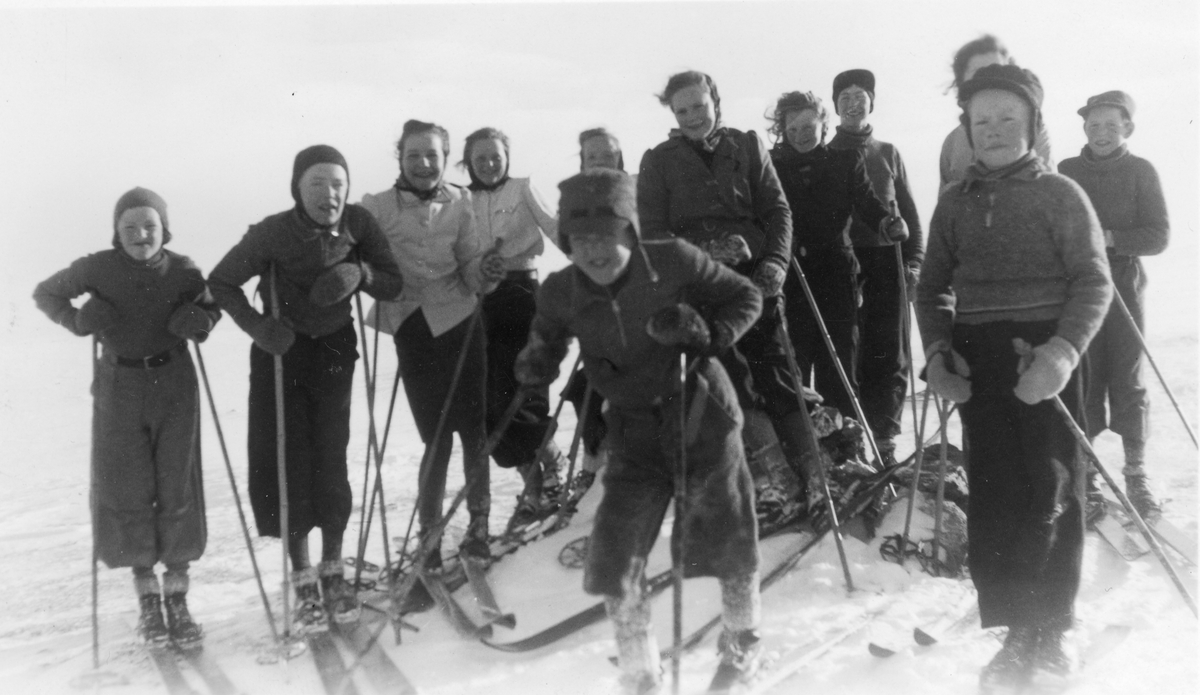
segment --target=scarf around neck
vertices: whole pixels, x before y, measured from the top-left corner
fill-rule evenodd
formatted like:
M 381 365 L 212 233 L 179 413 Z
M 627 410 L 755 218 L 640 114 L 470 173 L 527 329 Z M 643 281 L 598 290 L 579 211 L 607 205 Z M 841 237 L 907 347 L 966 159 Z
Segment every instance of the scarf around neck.
M 671 129 L 669 133 L 669 138 L 681 138 L 690 146 L 700 152 L 711 154 L 713 153 L 727 130 L 718 120 L 713 130 L 701 140 L 695 140 L 688 137 L 678 128 Z
M 961 188 L 962 192 L 967 192 L 981 182 L 996 181 L 1007 179 L 1033 180 L 1050 171 L 1034 151 L 1030 150 L 1024 156 L 1012 163 L 998 169 L 991 169 L 979 161 L 974 162 L 968 169 Z
M 508 182 L 510 178 L 507 172 L 494 184 L 486 184 L 476 177 L 474 172 L 468 168 L 468 174 L 471 180 L 468 189 L 473 192 L 491 192 L 500 189 Z
M 440 180 L 438 185 L 428 190 L 417 189 L 401 174 L 393 185 L 396 190 L 411 193 L 423 202 L 428 202 L 434 198 L 442 189 L 443 184 Z

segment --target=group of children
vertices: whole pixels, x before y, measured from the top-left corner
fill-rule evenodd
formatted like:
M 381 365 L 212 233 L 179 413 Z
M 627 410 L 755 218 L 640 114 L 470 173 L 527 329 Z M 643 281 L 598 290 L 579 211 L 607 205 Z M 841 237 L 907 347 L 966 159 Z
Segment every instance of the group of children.
M 718 577 L 723 599 L 722 661 L 748 675 L 758 659 L 760 607 L 754 483 L 746 459 L 745 412 L 764 411 L 791 467 L 816 503 L 819 454 L 805 400 L 807 383 L 850 418 L 859 400 L 885 465 L 891 465 L 907 383 L 908 301 L 915 298 L 931 390 L 960 404 L 968 446 L 970 560 L 984 627 L 1008 626 L 1008 638 L 980 678 L 985 689 L 1065 677 L 1071 669 L 1062 634 L 1071 627 L 1082 552 L 1086 463 L 1052 400 L 1060 397 L 1092 436 L 1108 426 L 1125 438 L 1127 486 L 1141 512 L 1157 511 L 1145 479 L 1146 400 L 1133 328 L 1109 310 L 1114 283 L 1140 322 L 1145 276 L 1136 257 L 1162 251 L 1167 241 L 1166 211 L 1153 166 L 1127 152 L 1135 105 L 1123 91 L 1099 94 L 1081 109 L 1089 144 L 1055 174 L 1034 148 L 1043 136 L 1040 81 L 1010 60 L 990 36 L 963 47 L 954 64 L 969 163 L 942 191 L 925 247 L 900 153 L 872 136 L 875 78 L 868 70 L 847 70 L 833 81 L 837 134 L 826 144 L 829 114 L 812 92 L 783 94 L 771 119 L 776 146 L 722 124 L 718 86 L 704 72 L 674 74 L 660 97 L 679 125 L 628 176 L 616 136 L 597 128 L 580 136 L 581 173 L 562 182 L 555 216 L 527 180 L 508 177 L 509 140 L 489 127 L 468 136 L 462 157 L 471 186 L 445 183 L 450 135 L 438 124 L 409 120 L 396 146 L 401 168 L 395 186 L 349 204 L 349 166 L 335 148 L 315 145 L 297 154 L 292 174 L 293 208 L 255 223 L 205 280 L 189 260 L 162 248 L 170 239 L 163 199 L 141 188 L 123 195 L 114 211 L 114 249 L 85 257 L 39 285 L 34 298 L 52 319 L 104 347 L 96 363 L 92 503 L 98 556 L 110 567 L 133 566 L 146 641 L 194 643 L 202 636 L 186 606 L 187 566 L 205 549 L 196 380 L 185 341 L 205 339 L 224 309 L 250 337 L 249 489 L 259 534 L 280 536 L 274 368 L 283 365 L 288 544 L 302 629 L 358 619 L 359 603 L 342 575 L 342 540 L 352 503 L 346 467 L 351 385 L 358 353 L 350 297 L 360 289 L 377 300 L 365 322 L 394 338 L 405 391 L 427 454 L 421 464 L 417 515 L 423 539 L 439 527 L 453 432 L 460 433 L 470 519 L 461 551 L 486 558 L 490 496 L 485 441 L 495 428 L 507 425 L 492 456 L 527 480 L 520 502 L 531 515 L 559 490 L 558 451 L 540 446 L 550 424 L 548 392 L 573 337 L 583 363 L 575 395 L 590 392 L 584 437 L 606 442 L 605 495 L 597 512 L 585 574 L 585 590 L 602 596 L 615 627 L 625 692 L 652 693 L 662 682 L 645 589 L 645 564 L 686 460 L 686 514 L 675 522 L 671 547 L 687 556 L 686 575 Z M 534 264 L 546 237 L 572 261 L 539 286 Z M 265 309 L 256 311 L 240 287 L 257 275 Z M 322 529 L 322 559 L 314 568 L 307 551 L 311 529 Z M 512 425 L 499 421 L 515 397 L 523 400 Z M 418 561 L 433 570 L 442 562 L 439 548 Z M 837 349 L 840 371 L 823 343 L 825 332 Z M 153 571 L 157 561 L 167 565 L 161 588 Z

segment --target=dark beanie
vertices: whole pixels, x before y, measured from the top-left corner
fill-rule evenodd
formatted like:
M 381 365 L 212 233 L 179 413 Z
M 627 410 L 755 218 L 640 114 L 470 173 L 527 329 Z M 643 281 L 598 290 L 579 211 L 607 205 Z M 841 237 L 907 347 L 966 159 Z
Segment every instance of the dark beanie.
M 967 131 L 968 140 L 971 144 L 970 123 L 968 110 L 970 99 L 979 92 L 990 89 L 1007 91 L 1025 100 L 1031 107 L 1029 142 L 1031 149 L 1041 125 L 1041 110 L 1044 94 L 1040 80 L 1032 71 L 1010 64 L 1006 65 L 994 64 L 981 67 L 971 79 L 959 87 L 958 96 L 964 108 L 959 120 Z
M 146 207 L 154 209 L 159 215 L 163 228 L 163 236 L 162 243 L 165 244 L 171 240 L 166 203 L 163 198 L 151 190 L 140 187 L 135 187 L 122 195 L 118 200 L 114 209 L 113 224 L 114 231 L 113 242 L 114 247 L 120 249 L 121 245 L 118 229 L 119 220 L 124 211 L 135 208 Z
M 864 69 L 851 69 L 838 74 L 833 80 L 833 102 L 836 114 L 838 111 L 837 102 L 841 92 L 851 86 L 858 86 L 869 94 L 871 102 L 869 112 L 873 112 L 875 101 L 875 77 L 871 71 Z
M 1123 110 L 1127 119 L 1132 120 L 1136 109 L 1135 102 L 1129 94 L 1120 90 L 1112 90 L 1088 98 L 1084 107 L 1080 108 L 1077 112 L 1080 116 L 1086 119 L 1092 109 L 1102 106 L 1109 106 L 1118 108 Z
M 326 163 L 339 165 L 345 170 L 347 178 L 347 184 L 349 184 L 349 171 L 347 162 L 341 153 L 336 149 L 327 145 L 314 145 L 300 151 L 295 157 L 291 182 L 291 193 L 296 204 L 302 208 L 302 201 L 299 191 L 299 183 L 302 176 L 308 169 L 317 164 Z
M 570 253 L 569 236 L 575 233 L 613 233 L 631 224 L 636 237 L 640 234 L 637 214 L 636 191 L 632 178 L 626 172 L 609 169 L 595 169 L 572 176 L 559 184 L 560 193 L 558 214 L 560 239 L 565 253 Z

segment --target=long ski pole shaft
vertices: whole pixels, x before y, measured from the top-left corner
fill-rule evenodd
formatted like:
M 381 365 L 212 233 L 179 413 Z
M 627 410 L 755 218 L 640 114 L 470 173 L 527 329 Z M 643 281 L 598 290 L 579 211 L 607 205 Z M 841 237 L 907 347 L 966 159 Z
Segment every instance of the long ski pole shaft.
M 547 447 L 556 432 L 558 421 L 567 399 L 560 394 L 560 399 L 544 433 L 539 444 L 536 455 L 540 456 Z M 577 358 L 570 374 L 574 375 L 578 372 L 582 359 L 582 353 Z M 579 421 L 584 420 L 580 416 Z
M 1179 417 L 1181 422 L 1194 446 L 1200 448 L 1195 434 L 1160 370 L 1155 362 L 1143 335 L 1127 305 L 1119 292 L 1114 290 L 1113 295 L 1113 302 L 1119 309 L 1127 320 L 1131 329 L 1136 336 L 1142 349 Z
M 367 506 L 367 514 L 365 524 L 366 529 L 362 533 L 360 552 L 356 560 L 355 583 L 356 588 L 360 580 L 367 542 L 374 515 L 376 500 L 382 498 L 382 479 L 379 471 L 376 477 L 376 484 L 372 486 L 370 502 Z M 388 442 L 401 375 L 397 368 L 393 382 L 387 417 L 382 442 L 379 448 L 381 461 Z M 383 540 L 386 557 L 390 551 L 390 538 L 384 533 Z
M 284 404 L 284 369 L 282 355 L 274 355 L 274 402 L 276 414 L 276 461 L 279 498 L 279 518 L 282 553 L 282 636 L 285 641 L 290 639 L 290 578 L 288 569 L 289 533 L 289 510 L 286 462 L 286 422 Z M 280 317 L 276 275 L 276 267 L 272 263 L 270 270 L 271 315 L 277 322 Z
M 279 642 L 279 636 L 261 574 L 239 494 L 235 477 L 210 383 L 199 343 L 194 343 L 200 373 L 207 397 L 230 486 L 241 529 L 254 574 L 256 583 L 274 642 Z
M 1074 437 L 1125 509 L 1127 514 L 1135 523 L 1180 594 L 1186 604 L 1196 617 L 1200 617 L 1196 603 L 1178 573 L 1169 560 L 1164 550 L 1152 531 L 1095 453 L 1087 437 L 1063 402 L 1060 396 L 1056 395 L 1052 399 L 1055 407 L 1062 416 Z
M 681 352 L 679 362 L 679 435 L 678 464 L 675 479 L 675 529 L 672 536 L 678 540 L 673 567 L 673 632 L 672 691 L 675 695 L 679 694 L 681 685 L 680 670 L 681 661 L 683 596 L 683 582 L 686 522 L 685 513 L 687 474 L 687 419 L 688 405 L 686 401 L 687 359 L 686 353 Z
M 949 402 L 939 398 L 936 406 L 938 411 L 941 431 L 939 453 L 938 478 L 935 497 L 935 515 L 934 534 L 932 544 L 932 552 L 934 563 L 935 576 L 941 576 L 941 569 L 940 551 L 943 520 L 943 513 L 946 469 L 948 464 L 948 420 L 950 412 Z
M 94 671 L 99 671 L 99 629 L 98 606 L 98 545 L 96 537 L 95 508 L 95 457 L 93 453 L 90 465 L 89 495 L 92 499 L 89 507 L 92 511 L 91 527 L 92 535 L 91 592 L 91 618 L 93 667 Z M 99 337 L 93 333 L 92 350 L 93 383 L 97 382 L 99 363 Z
M 854 591 L 854 584 L 844 546 L 838 512 L 830 490 L 824 466 L 819 454 L 819 443 L 803 395 L 802 379 L 794 349 L 787 332 L 785 323 L 781 322 L 778 327 L 779 337 L 784 348 L 793 383 L 802 425 L 807 431 L 806 439 L 813 443 L 814 450 L 810 455 L 815 458 L 814 465 L 826 504 L 832 531 L 842 567 L 848 593 Z M 864 425 L 863 432 L 868 431 Z M 817 308 L 813 305 L 814 313 Z
M 901 301 L 903 326 L 901 333 L 901 358 L 907 362 L 908 382 L 906 392 L 911 390 L 912 396 L 912 415 L 915 440 L 915 444 L 920 448 L 924 435 L 918 431 L 917 386 L 912 346 L 912 320 L 910 298 L 908 294 L 906 277 L 901 244 L 897 243 L 894 247 L 898 271 L 899 293 Z
M 837 351 L 818 306 L 814 295 L 803 271 L 797 259 L 793 256 L 791 260 L 791 265 L 798 278 L 829 354 L 831 361 L 848 396 L 876 461 L 882 463 L 882 458 L 876 442 L 867 421 L 859 399 L 838 356 Z
M 914 426 L 916 433 L 917 450 L 915 454 L 915 459 L 912 483 L 909 492 L 904 526 L 902 534 L 900 558 L 900 563 L 902 567 L 905 561 L 907 544 L 911 529 L 911 524 L 917 491 L 920 481 L 925 450 L 924 437 L 926 419 L 932 390 L 927 387 L 924 394 L 920 424 L 916 423 L 916 403 L 914 398 Z M 944 429 L 944 424 L 939 429 Z

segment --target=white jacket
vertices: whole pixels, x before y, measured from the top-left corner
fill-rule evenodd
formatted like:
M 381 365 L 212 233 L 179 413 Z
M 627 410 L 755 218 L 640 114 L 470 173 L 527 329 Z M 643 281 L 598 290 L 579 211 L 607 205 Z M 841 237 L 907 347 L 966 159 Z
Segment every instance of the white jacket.
M 495 191 L 471 191 L 475 223 L 482 248 L 493 249 L 496 239 L 501 239 L 500 255 L 506 259 L 506 270 L 526 270 L 535 268 L 535 260 L 544 250 L 543 232 L 558 246 L 558 222 L 556 216 L 549 208 L 529 178 L 511 178 Z

